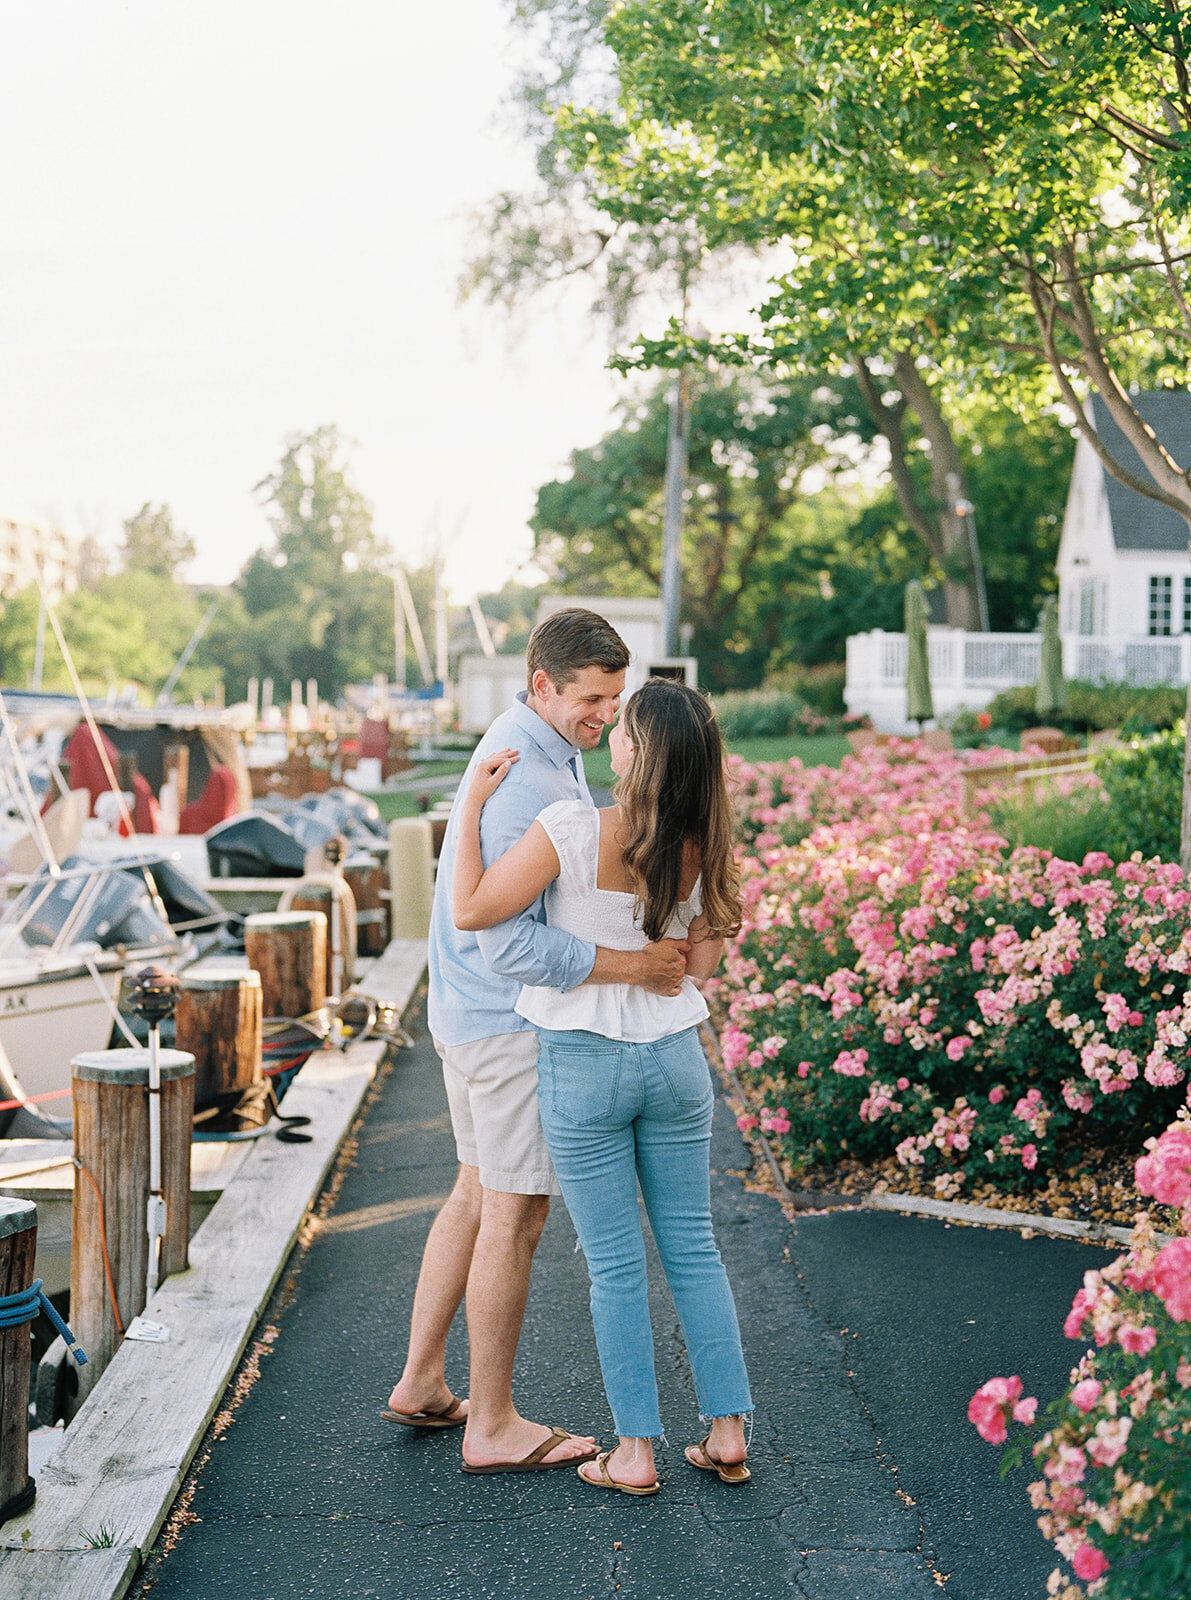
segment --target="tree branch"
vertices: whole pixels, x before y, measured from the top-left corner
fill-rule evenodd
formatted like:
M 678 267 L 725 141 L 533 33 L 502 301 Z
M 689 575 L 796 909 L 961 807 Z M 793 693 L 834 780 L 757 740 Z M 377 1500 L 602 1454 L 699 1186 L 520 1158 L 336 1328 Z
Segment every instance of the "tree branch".
M 1074 388 L 1066 371 L 1067 363 L 1057 348 L 1054 336 L 1054 291 L 1046 287 L 1037 275 L 1031 274 L 1027 278 L 1027 286 L 1041 332 L 1049 363 L 1063 398 L 1073 413 L 1079 430 L 1107 471 L 1121 483 L 1148 498 L 1157 500 L 1184 516 L 1188 514 L 1183 503 L 1158 489 L 1154 482 L 1140 479 L 1119 463 L 1104 444 L 1088 416 L 1083 403 Z M 1070 363 L 1086 371 L 1082 363 Z
M 1113 120 L 1152 143 L 1170 151 L 1180 151 L 1183 147 L 1180 140 L 1153 129 L 1122 111 L 1105 98 L 1100 101 L 1101 107 Z
M 1160 499 L 1191 519 L 1191 486 L 1187 473 L 1173 458 L 1138 413 L 1109 363 L 1096 331 L 1093 310 L 1077 272 L 1073 247 L 1066 241 L 1060 255 L 1076 319 L 1076 333 L 1086 358 L 1088 372 L 1122 434 L 1134 448 L 1160 493 L 1152 485 L 1147 497 Z

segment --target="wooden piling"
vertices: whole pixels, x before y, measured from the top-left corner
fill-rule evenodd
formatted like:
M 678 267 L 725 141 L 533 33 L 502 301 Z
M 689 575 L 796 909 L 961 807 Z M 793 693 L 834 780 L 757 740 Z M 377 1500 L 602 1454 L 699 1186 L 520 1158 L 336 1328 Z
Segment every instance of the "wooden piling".
M 353 979 L 357 954 L 355 916 L 339 899 L 331 883 L 303 880 L 286 898 L 287 909 L 321 912 L 326 920 L 327 931 L 324 984 L 327 995 L 334 993 L 336 988 L 333 971 L 332 927 L 336 927 L 341 965 L 339 991 L 346 990 Z
M 237 1096 L 262 1081 L 262 987 L 259 973 L 252 970 L 229 969 L 225 972 L 182 975 L 175 1015 L 175 1043 L 177 1048 L 193 1055 L 195 1063 L 195 1109 L 197 1113 Z
M 362 852 L 348 858 L 343 864 L 343 874 L 352 892 L 356 904 L 357 944 L 358 954 L 363 957 L 374 957 L 383 954 L 389 942 L 389 916 L 385 896 L 386 876 L 384 867 L 370 853 Z
M 70 1314 L 72 1328 L 89 1359 L 80 1371 L 76 1406 L 84 1399 L 116 1351 L 124 1328 L 145 1307 L 149 1243 L 146 1222 L 149 1187 L 149 1051 L 143 1048 L 87 1052 L 72 1058 L 72 1077 L 75 1155 L 78 1165 L 73 1192 Z M 166 1218 L 160 1258 L 160 1278 L 185 1269 L 188 1263 L 191 1139 L 193 1115 L 194 1057 L 186 1052 L 161 1048 L 158 1054 L 161 1083 L 161 1169 Z
M 0 1329 L 0 1509 L 9 1508 L 12 1516 L 27 1505 L 33 1490 L 28 1471 L 28 1436 L 31 1352 L 30 1323 Z M 34 1263 L 37 1233 L 37 1208 L 31 1201 L 0 1197 L 0 1297 L 27 1292 L 34 1280 Z
M 244 928 L 246 952 L 249 966 L 260 974 L 263 1014 L 268 1017 L 300 1017 L 319 1010 L 326 1002 L 326 970 L 327 919 L 319 910 L 251 914 L 246 918 Z

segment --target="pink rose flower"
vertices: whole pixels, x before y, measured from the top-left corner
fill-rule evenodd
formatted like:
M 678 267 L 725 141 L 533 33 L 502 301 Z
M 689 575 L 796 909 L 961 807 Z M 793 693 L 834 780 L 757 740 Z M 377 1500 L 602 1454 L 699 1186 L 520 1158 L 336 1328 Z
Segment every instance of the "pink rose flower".
M 988 1099 L 990 1103 L 995 1105 L 1001 1103 L 1006 1097 L 1006 1092 L 1004 1088 L 998 1085 L 989 1092 Z
M 1060 1443 L 1056 1452 L 1045 1464 L 1043 1469 L 1046 1476 L 1063 1485 L 1072 1486 L 1082 1481 L 1086 1473 L 1087 1459 L 1083 1451 L 1077 1447 Z
M 1094 1434 L 1087 1444 L 1087 1455 L 1097 1465 L 1103 1467 L 1113 1467 L 1125 1452 L 1133 1423 L 1131 1416 L 1106 1418 L 1097 1424 Z
M 1153 1286 L 1174 1321 L 1191 1321 L 1191 1238 L 1176 1238 L 1165 1245 L 1155 1259 L 1153 1269 Z
M 1161 1203 L 1181 1207 L 1191 1201 L 1191 1128 L 1176 1124 L 1164 1132 L 1158 1139 L 1147 1141 L 1149 1153 L 1138 1160 L 1135 1167 L 1136 1180 L 1141 1193 L 1150 1194 Z
M 955 1062 L 960 1061 L 972 1041 L 967 1036 L 959 1035 L 950 1039 L 946 1046 L 946 1054 L 949 1060 Z
M 1101 1576 L 1109 1568 L 1109 1563 L 1103 1552 L 1093 1545 L 1085 1542 L 1074 1553 L 1071 1559 L 1071 1564 L 1076 1576 L 1085 1582 L 1090 1582 Z
M 1086 1378 L 1074 1386 L 1070 1394 L 1071 1401 L 1080 1411 L 1086 1414 L 1096 1406 L 1102 1392 L 1102 1385 L 1098 1380 Z
M 1156 1330 L 1151 1326 L 1139 1326 L 1124 1321 L 1120 1326 L 1117 1333 L 1118 1341 L 1123 1349 L 1132 1354 L 1145 1355 L 1153 1348 L 1157 1338 Z M 1191 1241 L 1186 1242 L 1191 1246 Z
M 987 1381 L 971 1398 L 968 1408 L 968 1418 L 976 1427 L 982 1438 L 992 1444 L 1002 1444 L 1007 1438 L 1006 1411 L 1021 1398 L 1023 1386 L 1018 1376 L 1008 1378 L 995 1377 Z
M 753 1114 L 746 1113 L 738 1116 L 736 1120 L 738 1129 L 744 1134 L 758 1127 L 759 1123 L 759 1118 Z
M 1029 1142 L 1021 1149 L 1021 1164 L 1028 1170 L 1032 1170 L 1037 1166 L 1038 1154 L 1036 1146 Z

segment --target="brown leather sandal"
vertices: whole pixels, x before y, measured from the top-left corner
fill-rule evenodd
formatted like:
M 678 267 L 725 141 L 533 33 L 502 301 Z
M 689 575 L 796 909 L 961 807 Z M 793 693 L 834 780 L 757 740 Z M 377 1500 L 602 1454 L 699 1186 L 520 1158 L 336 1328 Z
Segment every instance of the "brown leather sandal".
M 684 1453 L 686 1460 L 693 1466 L 701 1470 L 715 1472 L 723 1483 L 740 1484 L 750 1480 L 751 1472 L 744 1463 L 729 1464 L 721 1462 L 710 1456 L 707 1446 L 711 1435 L 709 1434 L 698 1444 L 687 1447 Z
M 600 1474 L 600 1482 L 586 1474 L 581 1464 L 576 1470 L 581 1480 L 593 1487 L 616 1491 L 635 1496 L 650 1496 L 658 1492 L 660 1485 L 656 1479 L 652 1484 L 643 1486 L 630 1484 L 612 1478 L 607 1469 L 607 1462 L 614 1451 L 608 1450 L 596 1455 L 595 1462 Z
M 406 1426 L 429 1429 L 442 1429 L 465 1425 L 467 1418 L 466 1413 L 460 1410 L 463 1402 L 451 1394 L 446 1406 L 436 1410 L 428 1410 L 410 1414 L 398 1412 L 387 1406 L 381 1409 L 380 1414 L 383 1419 Z
M 594 1447 L 581 1455 L 570 1456 L 554 1461 L 549 1461 L 542 1459 L 561 1443 L 576 1436 L 561 1428 L 553 1427 L 548 1435 L 539 1445 L 520 1461 L 495 1463 L 484 1465 L 470 1465 L 465 1461 L 461 1464 L 464 1473 L 485 1474 L 543 1471 L 568 1467 L 576 1463 L 591 1460 L 596 1454 Z

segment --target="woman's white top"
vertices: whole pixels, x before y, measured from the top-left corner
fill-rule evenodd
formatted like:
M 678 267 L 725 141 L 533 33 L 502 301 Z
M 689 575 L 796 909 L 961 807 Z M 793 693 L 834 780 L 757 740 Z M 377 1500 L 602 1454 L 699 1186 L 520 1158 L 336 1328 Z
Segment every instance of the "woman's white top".
M 538 817 L 559 857 L 560 873 L 545 893 L 545 907 L 548 923 L 608 949 L 640 950 L 649 942 L 634 915 L 634 896 L 629 892 L 597 888 L 599 853 L 599 812 L 583 800 L 562 800 L 547 807 Z M 524 985 L 514 1009 L 537 1027 L 555 1030 L 580 1029 L 614 1039 L 645 1043 L 682 1031 L 708 1017 L 708 1006 L 692 980 L 686 977 L 678 996 L 660 996 L 630 984 L 591 984 L 563 990 Z M 665 936 L 682 940 L 702 906 L 698 880 L 689 898 L 679 903 Z

